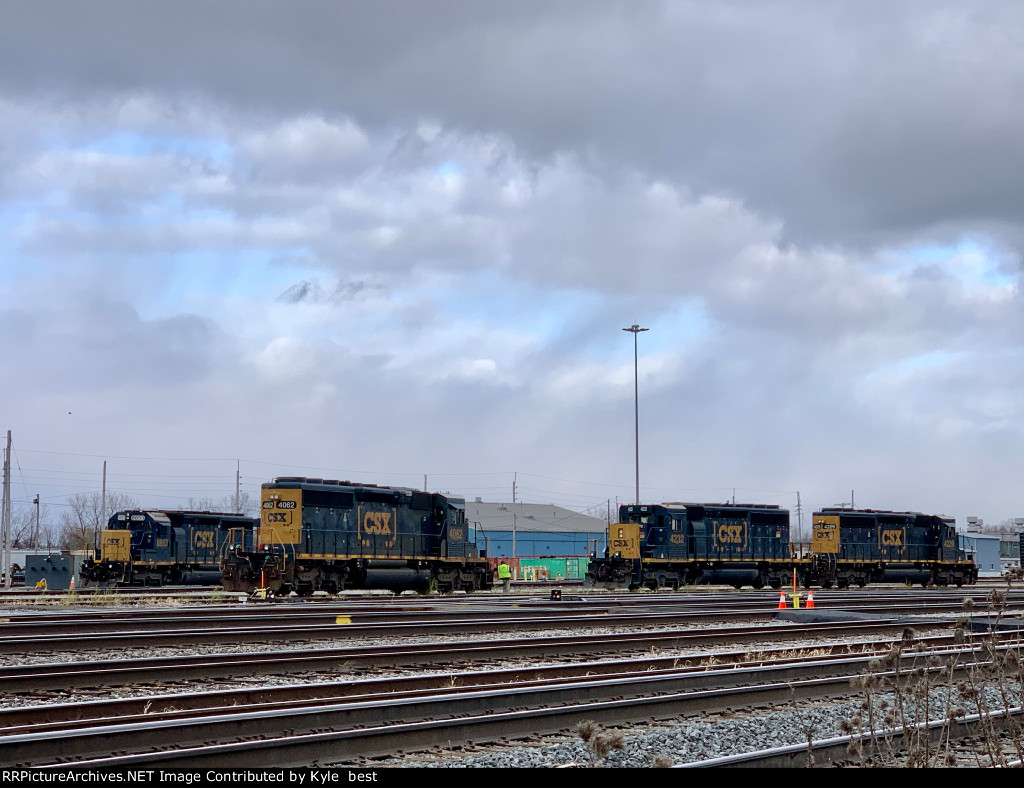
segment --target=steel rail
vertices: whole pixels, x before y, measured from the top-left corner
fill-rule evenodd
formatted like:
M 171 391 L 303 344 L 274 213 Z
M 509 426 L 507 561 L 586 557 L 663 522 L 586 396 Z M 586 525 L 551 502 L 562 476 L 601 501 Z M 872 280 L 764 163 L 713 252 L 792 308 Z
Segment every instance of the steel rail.
M 0 737 L 0 765 L 108 767 L 144 764 L 164 766 L 296 766 L 325 765 L 350 759 L 388 755 L 450 743 L 462 743 L 565 731 L 583 719 L 609 723 L 690 716 L 702 713 L 773 706 L 800 700 L 850 696 L 853 673 L 775 681 L 754 686 L 743 682 L 769 673 L 765 668 L 736 669 L 733 683 L 728 682 L 728 670 L 705 678 L 718 686 L 703 688 L 696 676 L 640 678 L 624 683 L 614 679 L 564 682 L 540 687 L 503 687 L 498 690 L 451 692 L 424 698 L 402 698 L 389 702 L 375 699 L 300 710 L 236 713 L 193 719 L 106 726 L 82 731 L 63 731 Z M 898 681 L 909 680 L 909 674 L 883 673 L 879 675 Z M 808 672 L 820 666 L 800 666 Z M 219 738 L 222 742 L 196 745 Z
M 384 667 L 394 668 L 446 663 L 471 663 L 483 660 L 577 656 L 658 648 L 699 649 L 722 644 L 745 643 L 775 643 L 809 638 L 866 636 L 901 631 L 910 628 L 936 630 L 951 629 L 950 622 L 931 620 L 916 623 L 893 619 L 880 620 L 771 625 L 762 627 L 729 627 L 717 629 L 673 629 L 589 634 L 584 637 L 539 636 L 513 642 L 491 641 L 412 642 L 382 646 L 362 645 L 328 649 L 298 649 L 157 657 L 64 663 L 41 663 L 0 667 L 0 692 L 11 693 L 161 681 L 212 679 L 242 675 L 276 675 L 328 669 L 351 670 Z
M 87 625 L 70 632 L 72 624 L 66 621 L 22 627 L 10 621 L 0 623 L 0 653 L 9 654 L 59 650 L 80 651 L 116 647 L 123 648 L 143 646 L 211 644 L 309 640 L 340 636 L 363 637 L 381 636 L 402 637 L 460 632 L 529 632 L 578 626 L 625 627 L 669 625 L 677 623 L 767 620 L 777 617 L 779 609 L 766 606 L 736 611 L 713 609 L 658 611 L 610 611 L 585 610 L 574 612 L 538 608 L 496 613 L 426 616 L 403 621 L 386 620 L 362 623 L 358 614 L 315 617 L 315 623 L 295 624 L 260 617 L 247 626 L 193 614 L 178 623 L 160 619 L 141 625 L 137 619 L 118 629 L 116 622 L 91 632 Z M 853 610 L 837 607 L 827 611 L 832 616 L 847 613 L 910 616 L 962 613 L 962 605 L 936 603 L 929 605 L 866 606 Z
M 605 660 L 458 672 L 429 673 L 420 675 L 226 689 L 43 705 L 0 708 L 0 731 L 7 735 L 75 727 L 86 724 L 108 724 L 116 716 L 118 724 L 153 719 L 155 715 L 207 715 L 245 707 L 279 708 L 306 702 L 328 703 L 357 695 L 410 696 L 421 693 L 493 685 L 524 685 L 543 681 L 593 679 L 614 674 L 616 680 L 697 673 L 707 675 L 728 670 L 761 668 L 779 672 L 785 666 L 814 665 L 814 670 L 867 663 L 888 653 L 893 643 L 889 639 L 853 647 L 838 644 L 832 649 L 824 649 L 818 644 L 753 653 L 740 651 L 694 655 L 657 657 L 648 655 L 621 660 Z M 917 638 L 916 649 L 903 657 L 908 663 L 925 656 L 946 656 L 978 652 L 978 648 L 955 644 L 952 637 Z M 806 675 L 796 666 L 793 673 L 777 675 L 779 679 Z

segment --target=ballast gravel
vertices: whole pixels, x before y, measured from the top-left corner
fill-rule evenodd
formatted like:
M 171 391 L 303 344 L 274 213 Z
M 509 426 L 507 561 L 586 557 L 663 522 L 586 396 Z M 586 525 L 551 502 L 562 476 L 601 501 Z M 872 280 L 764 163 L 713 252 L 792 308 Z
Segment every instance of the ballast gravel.
M 597 756 L 578 736 L 565 736 L 562 741 L 534 746 L 510 744 L 492 747 L 486 754 L 469 754 L 455 750 L 413 754 L 401 757 L 328 764 L 332 766 L 359 768 L 478 768 L 497 769 L 524 768 L 637 768 L 668 767 L 848 735 L 843 726 L 858 715 L 863 716 L 863 701 L 836 704 L 809 704 L 763 713 L 728 717 L 709 714 L 714 719 L 632 725 L 622 729 L 622 746 Z M 946 692 L 937 690 L 928 702 L 928 717 L 939 720 L 948 713 Z M 990 688 L 983 695 L 988 708 L 1003 709 L 1003 700 L 999 691 Z M 904 706 L 909 719 L 925 718 L 924 707 L 918 708 L 909 703 Z M 1019 704 L 1021 697 L 1020 685 L 1015 685 L 1006 697 L 1012 706 Z M 874 697 L 874 703 L 887 702 L 892 709 L 894 696 L 882 693 Z M 597 735 L 615 734 L 615 729 L 604 727 Z M 964 704 L 969 714 L 977 711 L 976 704 Z M 990 766 L 979 752 L 978 766 Z

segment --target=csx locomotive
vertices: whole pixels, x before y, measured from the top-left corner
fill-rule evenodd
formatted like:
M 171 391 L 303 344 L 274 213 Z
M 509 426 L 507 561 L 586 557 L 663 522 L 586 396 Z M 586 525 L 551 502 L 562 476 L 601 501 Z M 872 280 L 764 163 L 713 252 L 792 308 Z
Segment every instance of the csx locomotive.
M 978 568 L 960 546 L 953 519 L 924 513 L 831 508 L 813 512 L 809 581 L 824 588 L 861 586 L 874 582 L 902 582 L 927 586 L 940 586 L 974 584 L 978 577 Z
M 100 533 L 100 545 L 80 569 L 83 586 L 180 585 L 216 585 L 221 583 L 221 562 L 224 551 L 235 546 L 251 548 L 254 530 L 258 520 L 242 514 L 201 511 L 141 510 L 124 510 L 110 516 L 106 529 Z
M 318 591 L 334 593 L 347 589 L 434 590 L 440 592 L 485 590 L 493 585 L 492 573 L 467 524 L 464 499 L 403 488 L 299 477 L 279 477 L 261 487 L 261 516 L 254 549 L 229 551 L 223 562 L 223 584 L 227 590 L 250 592 L 262 589 L 268 594 L 308 596 Z
M 609 526 L 608 555 L 590 561 L 584 584 L 612 588 L 672 588 L 699 583 L 778 588 L 794 580 L 805 587 L 843 588 L 881 582 L 901 582 L 943 586 L 975 583 L 979 570 L 959 546 L 953 522 L 947 518 L 914 512 L 838 509 L 824 509 L 813 514 L 811 544 L 793 543 L 789 537 L 789 511 L 776 505 L 748 504 L 669 503 L 621 506 L 618 522 Z

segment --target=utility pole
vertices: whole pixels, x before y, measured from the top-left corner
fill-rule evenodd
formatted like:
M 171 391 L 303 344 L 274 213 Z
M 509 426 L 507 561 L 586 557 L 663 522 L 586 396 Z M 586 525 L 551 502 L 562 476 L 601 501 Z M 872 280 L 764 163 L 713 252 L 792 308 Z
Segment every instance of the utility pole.
M 236 513 L 240 513 L 240 461 L 236 459 L 236 483 L 234 509 Z
M 856 508 L 854 500 L 854 491 L 855 490 L 851 489 L 851 509 L 855 509 Z
M 2 537 L 0 544 L 3 552 L 2 559 L 6 588 L 10 588 L 12 584 L 12 565 L 11 550 L 12 546 L 11 529 L 11 502 L 10 479 L 10 465 L 12 440 L 11 431 L 7 430 L 6 449 L 4 456 L 2 510 L 0 514 Z
M 516 557 L 516 536 L 517 514 L 515 509 L 516 497 L 516 486 L 517 472 L 514 472 L 514 477 L 512 489 L 513 517 L 512 540 L 512 557 Z
M 647 328 L 641 328 L 638 324 L 634 324 L 630 327 L 621 329 L 634 334 L 634 356 L 635 378 L 635 433 L 636 455 L 636 498 L 635 502 L 638 506 L 640 502 L 639 481 L 639 453 L 638 422 L 638 360 L 637 339 L 638 333 L 650 330 Z
M 428 491 L 428 480 L 427 474 L 424 474 L 424 487 L 423 485 L 424 493 Z
M 33 541 L 33 546 L 36 550 L 39 548 L 40 530 L 40 497 L 38 492 L 33 501 L 36 508 L 36 516 L 35 529 Z
M 800 492 L 798 491 L 796 492 L 797 498 L 797 512 L 798 524 L 797 531 L 801 540 L 803 538 L 802 525 L 802 513 Z
M 98 534 L 103 528 L 105 524 L 107 516 L 106 511 L 106 491 L 107 461 L 103 461 L 102 489 L 100 521 L 94 534 L 94 547 L 98 546 Z

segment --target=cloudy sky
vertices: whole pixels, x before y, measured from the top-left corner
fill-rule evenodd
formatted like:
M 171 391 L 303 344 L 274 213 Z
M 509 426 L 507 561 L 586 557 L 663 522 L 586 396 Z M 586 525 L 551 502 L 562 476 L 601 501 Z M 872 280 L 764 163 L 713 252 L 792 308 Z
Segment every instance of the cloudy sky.
M 922 510 L 995 523 L 1024 514 L 1019 492 L 1024 387 L 1021 249 L 1024 242 L 1024 7 L 1014 2 L 797 2 L 580 0 L 315 2 L 0 2 L 0 427 L 14 434 L 12 485 L 15 507 L 35 497 L 56 508 L 71 493 L 99 490 L 106 460 L 107 486 L 152 507 L 234 492 L 236 469 L 247 492 L 276 475 L 303 475 L 422 487 L 495 500 L 543 502 L 600 512 L 635 495 L 634 338 L 624 327 L 650 328 L 638 336 L 640 484 L 644 501 L 739 499 L 813 508 L 851 501 L 862 507 Z

